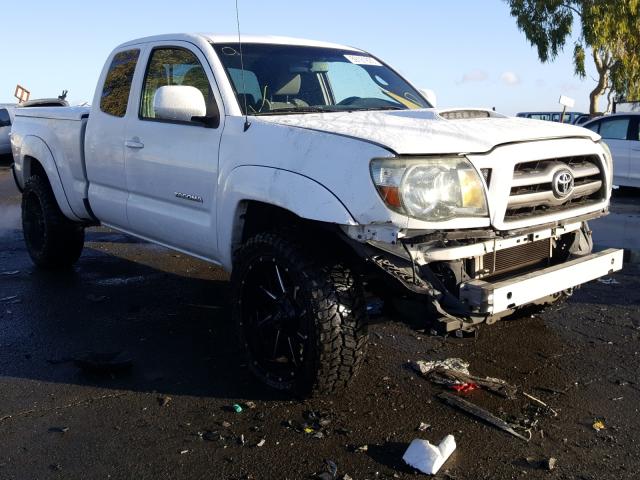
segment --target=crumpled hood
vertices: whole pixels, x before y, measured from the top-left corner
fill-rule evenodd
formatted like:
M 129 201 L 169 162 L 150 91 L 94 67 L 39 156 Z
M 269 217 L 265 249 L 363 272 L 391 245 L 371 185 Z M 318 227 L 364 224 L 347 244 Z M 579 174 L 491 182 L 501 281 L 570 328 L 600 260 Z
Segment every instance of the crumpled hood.
M 423 154 L 478 153 L 486 152 L 499 145 L 508 143 L 555 138 L 578 137 L 590 138 L 597 141 L 600 137 L 596 133 L 581 127 L 545 121 L 506 117 L 489 111 L 490 118 L 459 119 L 451 120 L 442 117 L 440 113 L 457 111 L 453 109 L 422 109 L 418 110 L 350 112 L 263 116 L 257 117 L 260 121 L 342 135 L 378 144 L 398 154 L 416 155 Z

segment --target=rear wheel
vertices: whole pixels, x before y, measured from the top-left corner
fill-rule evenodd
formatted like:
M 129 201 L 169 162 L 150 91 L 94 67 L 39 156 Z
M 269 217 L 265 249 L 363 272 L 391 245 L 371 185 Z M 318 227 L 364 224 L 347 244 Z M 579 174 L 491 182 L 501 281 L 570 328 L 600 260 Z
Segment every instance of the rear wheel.
M 364 358 L 367 344 L 366 321 L 366 306 L 360 279 L 352 270 L 338 260 L 322 261 L 305 252 L 301 244 L 276 234 L 262 233 L 249 240 L 237 253 L 232 278 L 234 293 L 234 317 L 238 327 L 240 340 L 245 350 L 251 370 L 262 381 L 272 387 L 301 395 L 325 395 L 345 388 L 358 371 Z
M 28 252 L 32 260 L 37 266 L 48 269 L 69 268 L 81 255 L 84 243 L 84 229 L 82 225 L 73 222 L 65 217 L 58 206 L 50 186 L 47 180 L 38 175 L 34 175 L 26 182 L 22 197 L 22 221 L 23 233 Z

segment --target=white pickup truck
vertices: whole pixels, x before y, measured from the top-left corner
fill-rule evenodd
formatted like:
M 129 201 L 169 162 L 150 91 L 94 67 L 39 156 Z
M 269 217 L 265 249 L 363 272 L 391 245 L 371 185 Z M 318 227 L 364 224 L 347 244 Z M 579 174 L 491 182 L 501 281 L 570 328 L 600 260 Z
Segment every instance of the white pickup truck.
M 28 251 L 36 265 L 47 268 L 71 266 L 82 253 L 85 227 L 100 224 L 212 262 L 232 272 L 233 315 L 252 370 L 265 384 L 302 394 L 325 394 L 345 387 L 361 365 L 367 344 L 367 292 L 408 297 L 429 307 L 434 323 L 444 332 L 472 329 L 481 322 L 490 323 L 526 305 L 549 303 L 567 296 L 578 285 L 622 268 L 622 250 L 593 252 L 588 220 L 607 214 L 612 181 L 612 157 L 597 133 L 578 127 L 509 117 L 481 109 L 436 109 L 428 97 L 376 57 L 359 49 L 320 42 L 274 37 L 245 37 L 241 45 L 233 37 L 183 34 L 144 38 L 119 45 L 107 59 L 91 106 L 18 109 L 11 136 L 17 183 L 23 191 L 23 230 Z

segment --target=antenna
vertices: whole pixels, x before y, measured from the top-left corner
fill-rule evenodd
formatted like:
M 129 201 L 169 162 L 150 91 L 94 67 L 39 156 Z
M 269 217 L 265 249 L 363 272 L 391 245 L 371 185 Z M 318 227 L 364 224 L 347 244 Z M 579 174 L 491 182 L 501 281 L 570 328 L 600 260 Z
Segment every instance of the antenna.
M 248 118 L 247 97 L 246 91 L 245 76 L 243 60 L 243 56 L 241 36 L 240 28 L 239 13 L 238 0 L 235 0 L 236 12 L 237 27 L 239 48 L 241 68 L 241 75 L 243 92 L 244 108 L 245 118 L 244 129 L 245 133 L 251 125 Z

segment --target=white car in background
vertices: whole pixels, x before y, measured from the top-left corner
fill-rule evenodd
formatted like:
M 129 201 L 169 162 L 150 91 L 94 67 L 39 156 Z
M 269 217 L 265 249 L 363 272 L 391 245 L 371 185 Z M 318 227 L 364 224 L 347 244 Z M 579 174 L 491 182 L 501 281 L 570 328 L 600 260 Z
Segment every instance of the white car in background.
M 14 113 L 13 112 L 13 107 L 11 106 L 0 105 L 0 155 L 5 155 L 11 153 L 11 147 L 9 134 L 10 134 Z
M 583 126 L 595 132 L 599 133 L 610 149 L 614 160 L 614 172 L 613 181 L 614 185 L 640 188 L 640 112 L 627 112 L 600 117 L 584 124 Z

